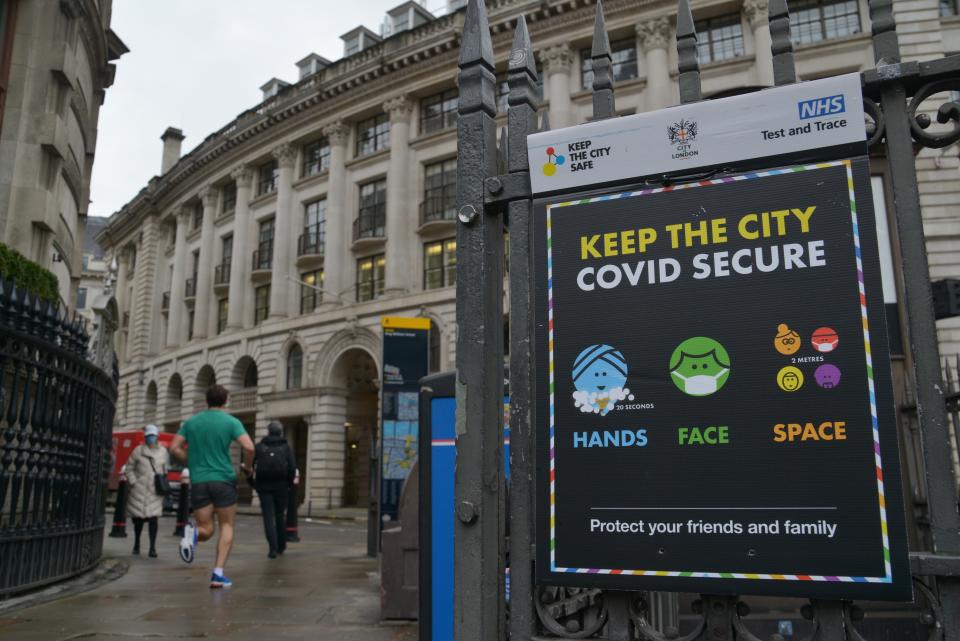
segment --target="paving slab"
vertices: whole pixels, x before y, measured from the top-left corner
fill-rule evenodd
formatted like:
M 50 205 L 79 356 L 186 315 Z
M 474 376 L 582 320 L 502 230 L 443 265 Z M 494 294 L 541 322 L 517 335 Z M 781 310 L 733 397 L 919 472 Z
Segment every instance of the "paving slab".
M 130 564 L 125 575 L 88 592 L 0 614 L 0 639 L 7 641 L 115 641 L 141 638 L 155 640 L 213 639 L 234 641 L 299 640 L 322 641 L 415 641 L 416 625 L 379 621 L 379 578 L 377 561 L 366 557 L 365 523 L 342 520 L 319 523 L 300 523 L 301 542 L 289 544 L 286 555 L 269 560 L 260 520 L 253 516 L 238 516 L 235 548 L 226 572 L 235 583 L 230 589 L 212 590 L 207 586 L 214 557 L 213 543 L 200 544 L 195 563 L 185 566 L 177 556 L 177 539 L 167 534 L 173 529 L 170 518 L 160 522 L 159 559 L 131 555 L 132 539 L 105 539 L 105 557 L 123 559 Z

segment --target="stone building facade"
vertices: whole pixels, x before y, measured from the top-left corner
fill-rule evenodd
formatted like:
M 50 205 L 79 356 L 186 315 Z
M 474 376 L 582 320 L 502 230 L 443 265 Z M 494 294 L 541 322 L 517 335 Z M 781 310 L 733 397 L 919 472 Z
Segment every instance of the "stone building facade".
M 106 89 L 114 82 L 115 60 L 128 50 L 110 28 L 112 0 L 7 0 L 0 5 L 0 191 L 0 241 L 56 274 L 60 283 L 60 298 L 72 307 L 76 304 L 76 295 L 83 269 L 82 260 L 91 175 L 97 138 L 97 124 Z
M 381 316 L 427 316 L 432 322 L 430 368 L 451 369 L 454 363 L 456 91 L 458 44 L 464 11 L 455 10 L 384 38 L 370 35 L 347 46 L 350 55 L 332 63 L 313 54 L 301 61 L 301 79 L 292 85 L 275 79 L 264 85 L 265 100 L 208 137 L 188 155 L 178 157 L 182 132 L 167 130 L 162 173 L 111 219 L 100 240 L 119 261 L 117 289 L 121 315 L 130 319 L 120 334 L 121 382 L 117 428 L 131 428 L 153 420 L 172 430 L 202 403 L 203 390 L 214 379 L 234 391 L 230 409 L 259 437 L 270 419 L 284 420 L 304 473 L 306 498 L 316 507 L 364 504 L 369 450 L 377 430 Z M 593 0 L 497 0 L 488 3 L 500 84 L 501 112 L 505 111 L 505 74 L 514 17 L 525 13 L 541 70 L 543 105 L 554 128 L 585 122 L 591 111 L 589 54 L 594 14 Z M 674 2 L 607 0 L 605 10 L 613 50 L 617 108 L 623 115 L 677 104 Z M 706 97 L 750 91 L 773 83 L 765 0 L 704 1 L 694 5 Z M 873 67 L 867 5 L 859 0 L 800 0 L 792 5 L 798 74 L 807 79 Z M 936 276 L 957 276 L 960 208 L 957 150 L 921 153 L 919 160 L 932 266 Z M 896 0 L 903 49 L 909 58 L 931 57 L 960 48 L 960 26 L 953 6 L 931 0 Z M 888 312 L 900 344 L 896 228 L 890 223 L 883 238 Z M 873 185 L 883 213 L 890 214 L 888 181 L 878 161 Z M 960 351 L 960 327 L 946 324 L 941 328 L 944 350 Z

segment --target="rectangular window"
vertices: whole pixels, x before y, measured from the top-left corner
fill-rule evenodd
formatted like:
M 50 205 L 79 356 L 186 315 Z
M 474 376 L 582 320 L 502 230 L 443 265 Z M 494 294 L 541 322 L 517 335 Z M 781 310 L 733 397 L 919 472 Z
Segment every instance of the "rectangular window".
M 939 4 L 940 10 L 940 16 L 945 17 L 954 16 L 958 14 L 957 7 L 957 0 L 940 0 Z
M 222 207 L 221 209 L 223 213 L 233 212 L 236 208 L 237 190 L 236 182 L 232 182 L 222 187 L 221 199 Z
M 861 32 L 857 0 L 792 0 L 788 2 L 791 21 L 791 37 L 795 44 L 808 44 L 852 35 Z
M 77 291 L 77 309 L 86 309 L 87 288 L 81 287 Z
M 345 57 L 350 56 L 360 51 L 360 36 L 355 36 L 357 37 L 352 38 L 345 43 Z
M 700 63 L 706 63 L 730 59 L 744 55 L 744 49 L 741 17 L 739 13 L 727 15 L 700 21 L 696 23 L 699 59 Z
M 188 316 L 188 340 L 192 340 L 194 335 L 195 315 L 195 311 L 190 309 Z
M 386 189 L 386 180 L 380 180 L 362 185 L 359 189 L 359 195 L 360 199 L 358 217 L 354 224 L 354 239 L 365 238 L 379 238 L 385 235 Z
M 435 289 L 456 284 L 456 241 L 453 237 L 445 240 L 428 243 L 424 245 L 424 290 Z
M 300 308 L 301 314 L 306 314 L 315 310 L 322 300 L 322 291 L 324 280 L 324 274 L 323 269 L 306 273 L 301 276 L 301 301 Z
M 636 44 L 635 39 L 631 38 L 611 43 L 612 73 L 614 83 L 638 78 L 638 70 Z M 587 48 L 580 51 L 582 84 L 584 89 L 588 90 L 592 88 L 593 76 L 592 68 L 591 49 Z
M 224 332 L 227 326 L 228 312 L 229 307 L 228 298 L 218 299 L 217 314 L 217 333 L 219 334 Z
M 302 176 L 304 177 L 319 174 L 329 169 L 331 151 L 329 143 L 325 137 L 304 146 L 303 153 Z
M 496 75 L 497 83 L 497 105 L 498 113 L 505 114 L 508 108 L 509 89 L 508 72 L 503 72 Z M 538 61 L 536 66 L 538 78 L 535 89 L 535 94 L 538 101 L 543 101 L 543 81 L 544 77 L 541 63 Z
M 389 148 L 390 122 L 387 114 L 380 114 L 372 118 L 359 122 L 357 126 L 356 156 L 363 156 Z
M 253 269 L 272 269 L 273 244 L 274 240 L 275 220 L 272 218 L 260 222 L 259 231 L 258 247 L 254 254 L 254 264 Z
M 383 253 L 358 260 L 357 265 L 357 286 L 356 297 L 358 302 L 373 300 L 383 294 L 385 273 L 385 257 Z
M 229 235 L 222 238 L 222 259 L 220 264 L 215 267 L 215 284 L 225 284 L 229 283 L 230 275 L 230 271 L 233 255 L 233 236 Z
M 327 202 L 325 198 L 304 204 L 304 222 L 303 231 L 298 244 L 299 256 L 312 255 L 323 255 L 325 238 L 325 222 Z
M 456 158 L 425 166 L 423 213 L 421 223 L 443 220 L 453 220 L 456 213 L 456 187 L 457 163 Z
M 457 89 L 451 89 L 423 99 L 420 104 L 420 135 L 455 127 L 457 121 L 458 95 Z
M 258 196 L 276 191 L 279 172 L 277 161 L 273 160 L 261 165 L 258 171 L 258 181 L 257 192 Z
M 258 325 L 267 319 L 269 315 L 270 289 L 270 284 L 255 287 L 255 307 L 254 324 Z
M 228 265 L 232 262 L 233 244 L 233 235 L 229 235 L 222 238 L 222 264 Z
M 196 203 L 193 208 L 193 229 L 196 230 L 201 229 L 203 222 L 203 207 L 202 203 Z

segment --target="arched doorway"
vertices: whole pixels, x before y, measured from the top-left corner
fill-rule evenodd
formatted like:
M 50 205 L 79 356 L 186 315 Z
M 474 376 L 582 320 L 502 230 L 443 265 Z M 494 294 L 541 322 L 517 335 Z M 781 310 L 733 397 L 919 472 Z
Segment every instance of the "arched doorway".
M 371 495 L 372 467 L 376 461 L 371 456 L 377 452 L 377 436 L 379 377 L 377 365 L 373 357 L 365 349 L 353 348 L 345 351 L 338 357 L 332 370 L 331 383 L 345 390 L 344 447 L 343 486 L 341 504 L 346 507 L 366 507 Z

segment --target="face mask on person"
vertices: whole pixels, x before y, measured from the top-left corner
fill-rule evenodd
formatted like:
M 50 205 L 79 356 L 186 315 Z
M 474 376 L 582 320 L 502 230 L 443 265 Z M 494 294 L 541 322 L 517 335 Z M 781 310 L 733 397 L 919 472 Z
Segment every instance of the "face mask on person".
M 152 446 L 156 444 L 158 442 L 158 438 L 157 435 L 151 435 L 153 434 L 149 435 L 145 435 L 145 441 L 148 445 Z

